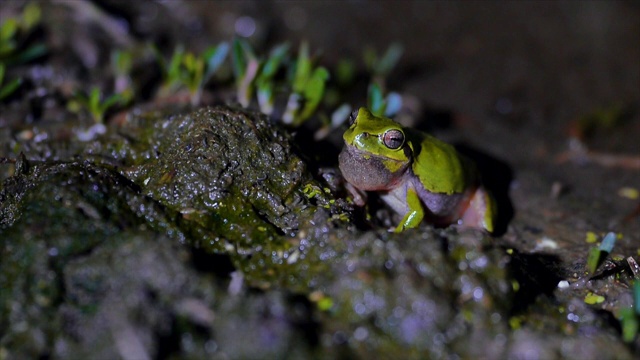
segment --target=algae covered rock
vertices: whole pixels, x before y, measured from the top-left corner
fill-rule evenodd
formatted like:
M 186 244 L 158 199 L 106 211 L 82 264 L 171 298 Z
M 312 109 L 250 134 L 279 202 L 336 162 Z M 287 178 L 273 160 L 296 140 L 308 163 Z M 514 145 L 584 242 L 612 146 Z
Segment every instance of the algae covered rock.
M 278 234 L 292 235 L 299 226 L 303 201 L 301 185 L 311 180 L 301 159 L 294 155 L 285 133 L 269 123 L 266 116 L 248 113 L 223 107 L 201 109 L 191 113 L 161 118 L 135 117 L 119 131 L 128 134 L 131 150 L 122 161 L 133 166 L 125 172 L 141 187 L 143 192 L 168 207 L 180 212 L 184 218 L 195 224 L 191 230 L 197 232 L 201 239 L 198 245 L 222 251 L 221 238 L 244 239 L 244 243 L 235 241 L 234 246 L 253 246 L 258 239 L 276 240 Z

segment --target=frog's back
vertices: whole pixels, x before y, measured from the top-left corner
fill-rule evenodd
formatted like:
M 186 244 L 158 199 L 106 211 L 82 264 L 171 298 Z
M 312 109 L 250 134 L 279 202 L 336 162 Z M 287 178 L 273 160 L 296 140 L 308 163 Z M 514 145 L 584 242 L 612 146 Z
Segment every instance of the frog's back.
M 453 146 L 442 141 L 428 134 L 415 131 L 410 131 L 411 141 L 414 158 L 412 166 L 413 173 L 419 178 L 425 189 L 433 193 L 454 194 L 464 192 L 475 181 L 473 175 L 474 174 L 473 163 L 457 152 Z

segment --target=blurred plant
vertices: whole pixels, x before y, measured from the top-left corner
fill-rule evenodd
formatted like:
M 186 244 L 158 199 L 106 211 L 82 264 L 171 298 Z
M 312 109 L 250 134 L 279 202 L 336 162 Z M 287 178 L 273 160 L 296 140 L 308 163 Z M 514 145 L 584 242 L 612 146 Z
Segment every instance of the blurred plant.
M 403 46 L 397 43 L 395 43 L 390 45 L 386 51 L 382 56 L 378 56 L 373 48 L 366 48 L 363 57 L 367 69 L 373 76 L 372 81 L 377 83 L 384 84 L 384 80 L 391 72 L 398 62 L 403 52 Z
M 125 101 L 124 97 L 120 94 L 116 93 L 105 98 L 103 98 L 102 93 L 98 87 L 93 87 L 88 94 L 77 93 L 70 101 L 67 106 L 70 111 L 77 113 L 84 111 L 88 112 L 94 121 L 96 123 L 101 124 L 104 122 L 104 118 L 108 110 L 113 107 L 119 105 L 123 105 Z
M 610 272 L 618 267 L 619 271 L 625 271 L 630 270 L 634 278 L 630 283 L 630 287 L 632 291 L 633 307 L 622 307 L 614 310 L 616 317 L 620 322 L 623 341 L 627 343 L 631 343 L 635 340 L 640 329 L 640 267 L 634 258 L 630 256 L 623 260 L 618 260 L 613 263 L 613 266 L 606 267 L 606 271 Z M 622 236 L 613 232 L 609 232 L 603 238 L 599 246 L 595 246 L 590 249 L 587 260 L 587 272 L 592 279 L 597 276 L 603 273 L 597 274 L 596 271 L 612 251 L 618 238 Z M 585 303 L 590 304 L 602 303 L 605 299 L 603 296 L 589 292 L 585 298 Z M 587 242 L 593 242 L 597 241 L 597 236 L 592 233 L 587 233 Z M 618 273 L 615 275 L 615 282 L 622 281 Z
M 270 53 L 269 58 L 264 62 L 256 79 L 257 95 L 259 106 L 262 112 L 272 116 L 274 110 L 275 94 L 275 85 L 274 78 L 283 61 L 288 53 L 289 45 L 285 43 L 275 47 Z
M 308 46 L 305 42 L 301 44 L 297 59 L 293 65 L 288 64 L 286 70 L 290 75 L 284 84 L 279 84 L 275 76 L 287 57 L 289 45 L 285 43 L 277 46 L 271 51 L 269 57 L 263 61 L 256 56 L 248 42 L 242 39 L 235 39 L 233 45 L 232 58 L 234 73 L 236 80 L 238 102 L 245 107 L 249 107 L 255 92 L 261 111 L 269 115 L 273 114 L 277 87 L 290 91 L 282 119 L 284 123 L 298 126 L 311 116 L 317 108 L 324 95 L 325 85 L 329 77 L 328 71 L 322 67 L 315 67 L 314 62 L 309 56 Z
M 584 115 L 575 120 L 572 125 L 573 135 L 583 141 L 590 137 L 595 135 L 600 131 L 608 131 L 623 124 L 630 119 L 631 112 L 629 106 L 621 103 L 615 103 L 593 109 L 590 113 Z
M 351 105 L 344 103 L 340 104 L 341 94 L 337 87 L 346 87 L 353 84 L 356 75 L 354 63 L 350 61 L 341 61 L 338 65 L 336 81 L 331 90 L 326 87 L 330 76 L 327 69 L 316 64 L 316 59 L 309 54 L 309 45 L 305 42 L 301 43 L 295 60 L 289 59 L 289 44 L 285 43 L 275 46 L 266 58 L 258 57 L 247 40 L 237 37 L 231 44 L 231 62 L 236 88 L 237 101 L 244 107 L 249 107 L 254 99 L 262 112 L 271 116 L 275 113 L 278 94 L 286 98 L 281 121 L 292 126 L 299 126 L 316 112 L 321 102 L 327 107 L 336 109 L 329 119 L 326 115 L 322 116 L 327 127 L 325 133 L 340 126 L 351 109 Z M 163 92 L 174 92 L 183 87 L 188 88 L 192 95 L 191 100 L 194 105 L 199 102 L 203 86 L 222 63 L 229 49 L 226 43 L 221 43 L 218 47 L 209 49 L 201 57 L 185 52 L 181 47 L 177 48 L 169 61 L 165 62 L 158 50 L 154 49 L 163 70 Z M 380 57 L 370 49 L 364 53 L 364 61 L 371 74 L 371 81 L 368 90 L 368 105 L 376 115 L 391 116 L 398 112 L 402 104 L 402 97 L 394 91 L 385 95 L 385 78 L 397 63 L 403 48 L 395 43 Z M 129 64 L 125 54 L 116 54 L 113 61 L 118 70 L 114 72 L 125 77 Z M 287 74 L 284 78 L 278 74 Z
M 298 126 L 313 114 L 323 97 L 326 83 L 329 77 L 329 73 L 323 66 L 315 67 L 314 62 L 309 56 L 307 43 L 303 42 L 300 47 L 297 60 L 295 66 L 295 74 L 292 81 L 292 92 L 289 97 L 284 114 L 282 119 L 284 123 Z
M 10 81 L 5 84 L 4 80 L 6 68 L 4 64 L 0 63 L 0 101 L 11 95 L 22 83 L 22 79 L 18 78 Z
M 229 50 L 229 46 L 225 41 L 214 47 L 210 47 L 198 56 L 190 52 L 185 52 L 182 47 L 176 48 L 168 64 L 164 59 L 157 49 L 154 49 L 163 70 L 163 92 L 168 93 L 174 93 L 178 91 L 182 88 L 186 88 L 190 93 L 190 98 L 192 105 L 196 105 L 200 103 L 203 88 L 223 62 Z
M 348 86 L 354 82 L 356 75 L 356 67 L 354 62 L 350 59 L 340 59 L 336 67 L 335 74 L 335 79 L 338 86 L 344 87 Z
M 400 94 L 396 92 L 391 92 L 384 96 L 382 87 L 377 83 L 374 82 L 369 85 L 368 91 L 367 102 L 369 108 L 374 115 L 390 117 L 394 116 L 402 108 L 402 98 Z
M 48 50 L 44 44 L 36 44 L 29 47 L 27 43 L 29 36 L 40 23 L 41 17 L 41 11 L 40 7 L 37 3 L 33 2 L 25 6 L 20 16 L 6 19 L 0 25 L 0 62 L 8 65 L 24 63 L 43 55 Z
M 352 111 L 352 106 L 347 103 L 343 103 L 334 110 L 331 114 L 330 119 L 322 118 L 323 124 L 314 134 L 314 139 L 317 141 L 321 140 L 327 136 L 335 129 L 341 126 L 347 119 Z
M 640 281 L 635 280 L 632 286 L 634 306 L 633 307 L 623 308 L 618 312 L 618 318 L 621 323 L 623 341 L 629 343 L 634 341 L 638 333 L 640 325 L 639 316 L 640 318 Z
M 232 48 L 232 63 L 237 89 L 237 101 L 244 107 L 249 107 L 253 94 L 253 84 L 260 67 L 260 62 L 247 41 L 243 39 L 236 38 L 233 42 Z
M 382 56 L 378 56 L 372 48 L 365 49 L 364 58 L 365 66 L 372 75 L 368 90 L 367 103 L 372 113 L 377 116 L 384 116 L 391 117 L 397 113 L 402 106 L 402 98 L 397 92 L 390 92 L 385 97 L 386 87 L 386 78 L 397 64 L 404 50 L 400 44 L 395 43 L 389 46 L 387 50 Z
M 597 269 L 611 252 L 615 244 L 617 238 L 616 233 L 610 232 L 606 234 L 601 243 L 600 246 L 591 248 L 588 254 L 587 263 L 587 269 L 592 276 Z
M 119 50 L 114 50 L 111 54 L 111 65 L 114 76 L 114 89 L 115 93 L 120 94 L 125 102 L 128 103 L 132 101 L 134 96 L 134 91 L 131 79 L 131 73 L 133 65 L 133 54 L 131 51 Z
M 382 56 L 378 56 L 373 48 L 367 48 L 362 56 L 366 68 L 371 77 L 367 91 L 367 105 L 374 115 L 392 117 L 398 113 L 403 105 L 403 100 L 400 94 L 396 92 L 390 92 L 385 95 L 386 78 L 397 64 L 403 52 L 402 46 L 398 44 L 392 44 Z M 336 107 L 342 97 L 337 87 L 328 88 L 324 104 L 335 108 L 330 118 L 314 135 L 317 140 L 324 138 L 333 130 L 339 127 L 345 122 L 353 107 L 347 103 L 343 103 Z M 353 61 L 342 59 L 338 64 L 335 72 L 336 76 L 336 84 L 340 87 L 344 88 L 352 85 L 356 76 L 356 70 Z

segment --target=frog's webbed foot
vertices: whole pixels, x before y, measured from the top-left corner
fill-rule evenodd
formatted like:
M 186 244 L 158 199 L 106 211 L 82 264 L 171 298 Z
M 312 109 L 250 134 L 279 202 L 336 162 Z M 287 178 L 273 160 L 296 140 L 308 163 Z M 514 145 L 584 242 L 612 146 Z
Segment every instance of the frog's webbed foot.
M 360 207 L 365 206 L 367 201 L 367 196 L 366 192 L 359 189 L 347 182 L 345 184 L 345 188 L 348 193 L 352 198 L 354 204 Z

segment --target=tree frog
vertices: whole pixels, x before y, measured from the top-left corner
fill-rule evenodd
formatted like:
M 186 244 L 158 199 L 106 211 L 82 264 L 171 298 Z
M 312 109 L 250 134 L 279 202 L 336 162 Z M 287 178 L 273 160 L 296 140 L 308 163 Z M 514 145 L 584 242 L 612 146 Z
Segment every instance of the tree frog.
M 339 167 L 348 184 L 356 205 L 364 206 L 364 191 L 376 191 L 381 193 L 381 199 L 403 218 L 395 229 L 396 233 L 408 228 L 415 228 L 424 220 L 437 225 L 447 225 L 455 223 L 467 227 L 481 228 L 493 233 L 496 211 L 495 201 L 481 184 L 474 163 L 457 152 L 453 146 L 441 141 L 430 135 L 404 127 L 389 118 L 375 116 L 367 109 L 363 107 L 352 113 L 349 119 L 349 127 L 343 135 L 345 144 L 339 156 Z

